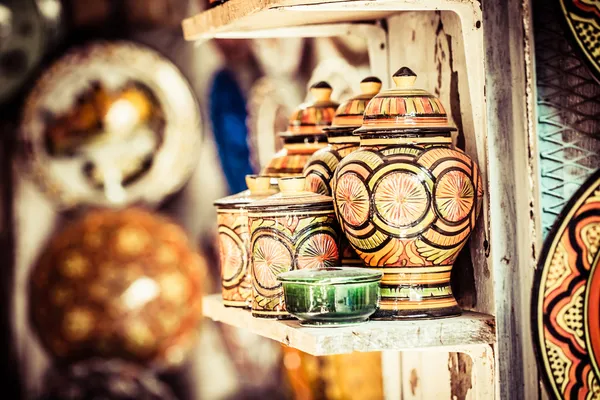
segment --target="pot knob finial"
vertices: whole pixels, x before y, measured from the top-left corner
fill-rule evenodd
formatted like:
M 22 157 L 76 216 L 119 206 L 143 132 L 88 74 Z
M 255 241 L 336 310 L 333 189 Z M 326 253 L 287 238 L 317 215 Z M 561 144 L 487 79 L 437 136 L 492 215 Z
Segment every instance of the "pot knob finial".
M 285 177 L 279 178 L 278 182 L 280 190 L 283 195 L 287 195 L 296 193 L 304 191 L 305 183 L 305 178 L 302 176 L 295 176 L 291 177 Z
M 402 67 L 393 75 L 393 79 L 395 83 L 397 88 L 408 88 L 413 87 L 416 80 L 417 76 L 410 68 L 406 67 Z
M 265 176 L 253 175 L 246 175 L 245 179 L 247 186 L 251 193 L 256 194 L 267 193 L 270 189 L 270 178 Z
M 324 81 L 319 82 L 314 84 L 310 87 L 310 91 L 313 96 L 318 102 L 322 102 L 329 101 L 332 93 L 332 87 L 328 83 Z
M 360 89 L 362 94 L 378 94 L 381 89 L 382 83 L 380 79 L 376 77 L 372 76 L 371 76 L 362 80 L 360 84 Z

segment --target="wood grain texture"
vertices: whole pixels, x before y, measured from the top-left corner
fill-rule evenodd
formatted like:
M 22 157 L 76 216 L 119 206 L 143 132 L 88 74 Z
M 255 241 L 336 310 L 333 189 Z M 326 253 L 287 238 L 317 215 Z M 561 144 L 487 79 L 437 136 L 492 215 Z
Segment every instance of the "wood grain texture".
M 476 71 L 472 72 L 471 66 L 483 63 L 483 54 L 477 55 L 477 49 L 483 50 L 477 42 L 482 40 L 481 30 L 462 25 L 462 21 L 457 14 L 451 12 L 420 11 L 397 14 L 389 19 L 390 39 L 390 70 L 394 71 L 405 64 L 417 72 L 418 76 L 417 85 L 440 97 L 458 131 L 454 138 L 455 145 L 464 150 L 478 163 L 484 182 L 487 182 L 487 151 L 485 117 L 483 106 L 484 81 Z M 488 192 L 486 189 L 482 211 L 470 242 L 469 249 L 464 249 L 456 263 L 452 276 L 453 288 L 456 292 L 457 299 L 463 308 L 491 314 L 495 313 L 494 306 L 493 275 L 488 264 L 489 221 Z M 465 46 L 470 46 L 472 50 L 470 55 L 478 61 L 467 64 Z M 466 40 L 463 32 L 469 33 Z
M 310 24 L 317 24 L 384 19 L 399 11 L 422 10 L 459 10 L 476 14 L 480 9 L 478 1 L 466 0 L 435 0 L 421 1 L 399 0 L 362 0 L 358 1 L 320 0 L 230 0 L 220 6 L 207 10 L 192 17 L 185 19 L 182 23 L 185 40 L 195 40 L 214 37 L 223 32 L 232 32 L 261 30 Z
M 514 0 L 496 0 L 484 3 L 484 19 L 483 23 L 486 53 L 486 88 L 487 98 L 490 199 L 490 232 L 491 244 L 490 263 L 494 273 L 498 340 L 497 349 L 497 367 L 499 397 L 510 399 L 535 399 L 539 397 L 538 376 L 530 332 L 530 299 L 535 261 L 531 246 L 536 242 L 535 231 L 535 221 L 530 217 L 537 212 L 530 200 L 536 184 L 536 177 L 531 176 L 531 159 L 528 153 L 529 148 L 527 103 L 531 83 L 526 78 L 524 15 L 527 15 L 523 2 Z M 525 8 L 529 7 L 525 1 Z
M 411 321 L 371 321 L 367 323 L 350 327 L 326 328 L 312 328 L 302 327 L 298 321 L 282 321 L 254 318 L 248 310 L 224 307 L 219 293 L 218 294 L 205 297 L 203 303 L 203 314 L 215 321 L 246 329 L 252 332 L 314 355 L 346 354 L 354 351 L 411 350 L 423 348 L 454 346 L 458 347 L 471 344 L 487 344 L 495 342 L 495 327 L 494 318 L 485 314 L 466 312 L 461 317 L 433 320 Z

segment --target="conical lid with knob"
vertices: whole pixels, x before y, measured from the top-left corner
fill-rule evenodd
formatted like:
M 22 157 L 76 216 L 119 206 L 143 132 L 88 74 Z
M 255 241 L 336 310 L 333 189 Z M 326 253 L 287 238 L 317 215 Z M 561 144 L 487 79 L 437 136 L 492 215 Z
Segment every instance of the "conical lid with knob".
M 236 208 L 268 197 L 278 192 L 271 184 L 271 178 L 266 176 L 252 175 L 246 175 L 245 179 L 248 189 L 239 193 L 222 198 L 215 201 L 214 204 L 217 208 L 225 209 L 226 208 Z
M 280 135 L 283 136 L 305 136 L 324 135 L 323 128 L 330 126 L 334 117 L 336 109 L 339 104 L 331 100 L 332 88 L 327 82 L 322 81 L 310 86 L 310 93 L 315 101 L 302 104 L 293 112 L 289 120 L 288 130 Z
M 260 201 L 257 201 L 247 206 L 247 210 L 251 214 L 265 211 L 288 212 L 300 211 L 308 213 L 316 211 L 322 211 L 333 212 L 333 198 L 331 197 L 311 192 L 306 190 L 306 179 L 302 176 L 295 176 L 291 177 L 283 177 L 278 180 L 280 192 Z
M 338 131 L 346 132 L 361 127 L 363 120 L 363 115 L 368 104 L 373 97 L 378 94 L 381 89 L 382 83 L 380 79 L 376 77 L 371 76 L 362 80 L 360 84 L 360 89 L 361 93 L 349 99 L 341 104 L 337 109 L 331 127 L 324 129 L 330 137 Z
M 395 87 L 381 92 L 370 101 L 365 111 L 362 126 L 354 133 L 361 134 L 384 132 L 429 132 L 452 131 L 457 129 L 450 125 L 447 114 L 439 98 L 424 90 L 414 87 L 417 76 L 409 67 L 401 67 L 393 76 Z

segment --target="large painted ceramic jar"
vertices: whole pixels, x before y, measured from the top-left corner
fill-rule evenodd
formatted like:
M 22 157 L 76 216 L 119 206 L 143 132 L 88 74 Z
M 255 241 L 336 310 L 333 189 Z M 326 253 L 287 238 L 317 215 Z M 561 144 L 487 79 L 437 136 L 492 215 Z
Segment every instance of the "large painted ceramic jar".
M 282 284 L 276 279 L 280 273 L 301 269 L 318 269 L 336 266 L 339 262 L 339 226 L 335 216 L 332 198 L 303 190 L 306 180 L 302 177 L 285 177 L 278 180 L 281 192 L 263 200 L 255 202 L 247 206 L 251 236 L 252 276 L 253 299 L 252 304 L 252 315 L 256 317 L 285 319 L 290 317 L 286 310 Z
M 331 181 L 336 167 L 343 158 L 359 148 L 360 137 L 352 133 L 362 125 L 363 114 L 369 101 L 381 90 L 381 81 L 375 77 L 367 77 L 360 83 L 361 93 L 341 104 L 337 109 L 331 126 L 325 129 L 329 145 L 317 151 L 311 156 L 303 170 L 303 174 L 306 178 L 306 189 L 310 191 L 328 196 L 332 196 Z M 344 236 L 342 235 L 340 245 L 342 265 L 362 264 L 360 257 L 356 254 Z
M 261 175 L 273 177 L 293 176 L 302 175 L 303 168 L 313 153 L 327 145 L 327 138 L 323 129 L 331 125 L 338 105 L 330 99 L 332 91 L 331 86 L 325 82 L 320 82 L 311 86 L 310 92 L 315 101 L 300 105 L 290 117 L 288 131 L 278 134 L 284 141 L 283 148 L 277 152 L 261 172 Z
M 248 225 L 248 217 L 245 206 L 257 200 L 263 199 L 275 193 L 270 184 L 270 178 L 253 175 L 249 175 L 245 179 L 249 190 L 217 200 L 214 204 L 217 209 L 217 216 L 223 304 L 227 306 L 250 308 L 252 296 L 251 278 L 249 265 L 250 261 L 250 235 Z
M 361 148 L 343 159 L 336 169 L 332 184 L 337 216 L 350 243 L 369 268 L 381 269 L 383 273 L 380 308 L 373 317 L 381 319 L 446 317 L 461 313 L 450 287 L 451 270 L 458 254 L 465 244 L 475 225 L 481 206 L 483 191 L 479 169 L 469 156 L 452 146 L 451 131 L 456 129 L 450 126 L 446 112 L 438 98 L 423 90 L 414 88 L 416 75 L 405 66 L 394 75 L 395 88 L 381 92 L 371 100 L 365 112 L 362 127 L 355 132 L 360 135 Z

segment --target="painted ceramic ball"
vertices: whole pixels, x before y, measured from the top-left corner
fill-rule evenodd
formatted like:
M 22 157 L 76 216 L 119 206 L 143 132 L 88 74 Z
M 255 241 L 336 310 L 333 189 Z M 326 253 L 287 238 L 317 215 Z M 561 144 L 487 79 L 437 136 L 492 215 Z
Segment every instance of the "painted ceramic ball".
M 169 387 L 163 383 L 151 372 L 133 364 L 119 360 L 92 359 L 74 364 L 65 369 L 52 370 L 47 376 L 46 393 L 40 400 L 78 400 L 99 399 L 122 400 L 172 400 L 176 399 Z
M 30 315 L 34 329 L 43 345 L 58 362 L 70 362 L 94 357 L 119 358 L 163 368 L 181 363 L 188 348 L 194 341 L 201 312 L 201 278 L 204 270 L 202 260 L 191 248 L 186 235 L 181 228 L 164 218 L 140 209 L 129 209 L 118 211 L 95 211 L 70 225 L 53 237 L 40 258 L 30 278 Z

